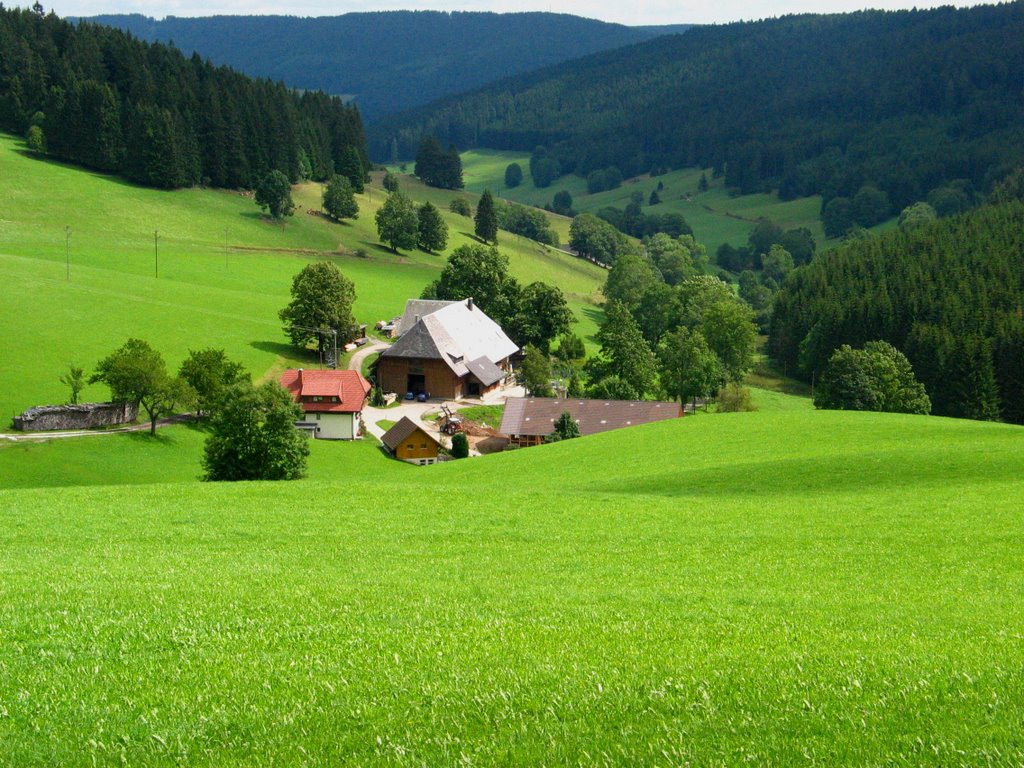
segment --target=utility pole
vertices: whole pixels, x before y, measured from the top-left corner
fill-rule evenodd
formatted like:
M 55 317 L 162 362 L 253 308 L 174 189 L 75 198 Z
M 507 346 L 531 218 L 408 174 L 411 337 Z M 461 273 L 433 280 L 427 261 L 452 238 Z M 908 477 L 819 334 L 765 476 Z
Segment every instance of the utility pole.
M 154 258 L 155 278 L 159 278 L 158 265 L 158 245 L 159 235 L 158 230 L 154 230 Z
M 69 247 L 71 234 L 71 230 L 70 226 L 65 226 L 65 230 L 66 240 L 65 244 L 66 256 L 66 279 L 70 281 L 70 254 Z

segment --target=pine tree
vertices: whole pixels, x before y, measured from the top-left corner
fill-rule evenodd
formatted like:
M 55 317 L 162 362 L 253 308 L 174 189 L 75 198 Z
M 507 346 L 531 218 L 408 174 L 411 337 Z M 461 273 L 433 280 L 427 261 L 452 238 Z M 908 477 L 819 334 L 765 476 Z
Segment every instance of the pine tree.
M 363 193 L 365 186 L 365 168 L 362 160 L 355 146 L 349 145 L 345 150 L 338 172 L 349 179 L 352 189 L 356 193 Z
M 497 243 L 498 219 L 493 197 L 489 189 L 485 189 L 478 203 L 474 219 L 475 225 L 474 230 L 476 235 L 485 243 Z

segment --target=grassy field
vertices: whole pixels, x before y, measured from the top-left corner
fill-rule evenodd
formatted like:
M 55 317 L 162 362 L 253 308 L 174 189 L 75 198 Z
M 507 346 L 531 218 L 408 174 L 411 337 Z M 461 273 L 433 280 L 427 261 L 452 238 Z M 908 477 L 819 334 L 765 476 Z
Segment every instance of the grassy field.
M 40 441 L 20 441 L 16 443 L 0 440 L 0 488 L 49 488 L 100 485 L 108 486 L 189 483 L 198 481 L 203 472 L 201 464 L 206 433 L 202 428 L 190 424 L 160 429 L 155 437 L 143 432 Z M 389 460 L 381 453 L 378 441 L 369 438 L 361 441 L 338 443 L 320 440 L 311 440 L 307 474 L 310 480 L 329 481 L 352 477 L 388 477 L 405 471 L 407 465 Z
M 5 763 L 15 765 L 509 765 L 720 765 L 724 764 L 1015 765 L 1024 760 L 1024 644 L 1021 639 L 1024 459 L 1018 427 L 923 417 L 809 411 L 702 416 L 403 473 L 403 478 L 339 476 L 336 482 L 112 487 L 0 491 L 0 739 Z
M 317 363 L 288 347 L 276 313 L 286 304 L 292 277 L 310 260 L 332 259 L 357 287 L 356 318 L 369 324 L 399 314 L 407 298 L 417 296 L 443 265 L 444 256 L 413 252 L 395 255 L 377 243 L 373 214 L 385 198 L 378 179 L 360 199 L 360 219 L 340 226 L 306 212 L 319 206 L 319 186 L 311 184 L 296 189 L 297 214 L 280 225 L 265 220 L 251 200 L 236 193 L 195 189 L 168 192 L 137 187 L 117 179 L 25 156 L 17 139 L 0 135 L 0 171 L 6 203 L 0 215 L 0 321 L 6 331 L 0 375 L 0 426 L 30 405 L 62 401 L 68 396 L 58 379 L 72 363 L 89 369 L 131 335 L 150 341 L 175 368 L 191 348 L 222 347 L 258 378 L 291 365 Z M 580 321 L 577 331 L 591 343 L 601 313 L 593 303 L 605 274 L 596 267 L 506 234 L 501 244 L 520 280 L 542 279 L 562 287 Z M 453 232 L 450 250 L 469 240 L 468 220 L 449 213 L 443 205 Z M 103 399 L 108 393 L 99 384 L 84 391 L 85 398 Z M 412 196 L 426 200 L 426 190 L 407 183 Z
M 783 202 L 775 194 L 757 194 L 732 197 L 724 185 L 724 179 L 713 179 L 711 169 L 682 169 L 657 177 L 644 176 L 627 180 L 617 189 L 594 194 L 588 194 L 585 180 L 573 175 L 563 176 L 547 189 L 536 189 L 529 177 L 529 153 L 480 149 L 462 153 L 466 189 L 479 194 L 485 188 L 504 198 L 537 206 L 550 204 L 555 193 L 563 189 L 569 191 L 579 212 L 594 213 L 606 206 L 626 208 L 634 191 L 642 192 L 644 212 L 680 213 L 693 228 L 696 238 L 704 244 L 712 257 L 723 242 L 738 246 L 746 245 L 750 233 L 759 218 L 770 218 L 785 229 L 805 227 L 810 230 L 820 250 L 838 244 L 838 240 L 827 240 L 819 216 L 821 204 L 820 195 Z M 525 181 L 515 189 L 504 186 L 504 169 L 512 162 L 518 162 L 524 170 Z M 663 202 L 653 207 L 647 205 L 651 192 L 657 189 L 659 183 L 664 186 L 659 195 Z M 698 184 L 702 171 L 711 185 L 706 192 L 700 192 Z M 871 229 L 879 232 L 894 227 L 897 220 L 893 219 Z

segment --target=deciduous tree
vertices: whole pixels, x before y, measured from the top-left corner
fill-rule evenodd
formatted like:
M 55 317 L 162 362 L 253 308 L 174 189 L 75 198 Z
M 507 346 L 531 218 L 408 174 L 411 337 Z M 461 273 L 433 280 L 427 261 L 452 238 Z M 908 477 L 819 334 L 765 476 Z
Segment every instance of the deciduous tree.
M 230 360 L 223 349 L 208 348 L 200 351 L 190 350 L 188 356 L 181 364 L 178 375 L 192 387 L 196 394 L 197 413 L 208 415 L 214 411 L 226 389 L 241 381 L 248 381 L 249 377 L 241 364 Z
M 419 239 L 419 219 L 414 205 L 410 199 L 400 192 L 392 192 L 388 197 L 386 201 L 376 213 L 375 217 L 378 233 L 381 241 L 388 244 L 396 254 L 399 249 L 411 249 L 416 247 Z
M 284 330 L 296 347 L 303 348 L 312 340 L 317 341 L 320 352 L 326 351 L 331 343 L 332 332 L 336 333 L 339 344 L 343 344 L 355 336 L 356 324 L 351 311 L 356 295 L 353 283 L 331 262 L 315 262 L 306 266 L 294 277 L 291 289 L 292 302 L 278 313 L 285 325 Z
M 95 373 L 89 378 L 89 383 L 103 382 L 110 388 L 112 401 L 137 403 L 146 411 L 151 423 L 151 434 L 155 434 L 158 419 L 173 413 L 176 407 L 190 405 L 196 395 L 189 385 L 179 377 L 172 378 L 169 374 L 162 356 L 146 342 L 138 339 L 130 338 L 127 342 L 97 364 Z
M 427 202 L 418 209 L 418 237 L 419 247 L 428 252 L 441 251 L 447 246 L 448 236 L 448 227 L 438 209 L 431 202 Z
M 273 218 L 278 219 L 292 215 L 294 211 L 294 205 L 291 195 L 291 187 L 288 179 L 281 171 L 271 170 L 260 182 L 255 193 L 255 201 L 262 209 L 268 211 Z
M 203 462 L 206 472 L 204 479 L 210 481 L 276 480 L 298 479 L 304 476 L 309 447 L 307 434 L 296 429 L 295 422 L 302 418 L 302 411 L 288 392 L 274 380 L 257 387 L 246 381 L 226 390 L 211 422 L 211 432 L 205 444 Z
M 323 194 L 323 209 L 328 215 L 337 220 L 348 218 L 357 219 L 359 210 L 350 180 L 342 174 L 335 174 L 324 187 Z

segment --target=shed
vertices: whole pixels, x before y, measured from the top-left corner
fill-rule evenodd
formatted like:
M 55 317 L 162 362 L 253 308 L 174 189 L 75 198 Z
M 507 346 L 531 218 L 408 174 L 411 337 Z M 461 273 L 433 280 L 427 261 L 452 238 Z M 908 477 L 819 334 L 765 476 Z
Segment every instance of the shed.
M 439 441 L 409 417 L 403 417 L 382 436 L 381 441 L 390 453 L 397 459 L 419 465 L 429 465 L 437 462 L 440 449 Z

